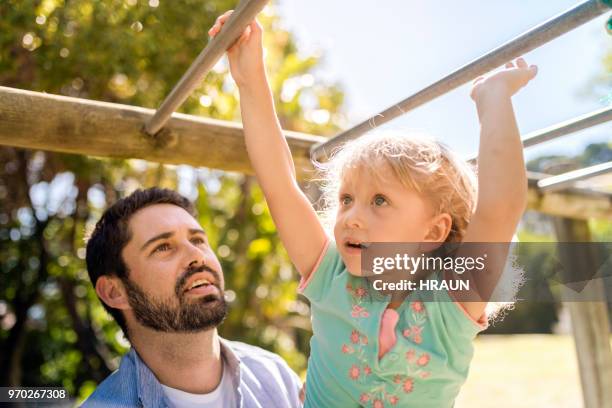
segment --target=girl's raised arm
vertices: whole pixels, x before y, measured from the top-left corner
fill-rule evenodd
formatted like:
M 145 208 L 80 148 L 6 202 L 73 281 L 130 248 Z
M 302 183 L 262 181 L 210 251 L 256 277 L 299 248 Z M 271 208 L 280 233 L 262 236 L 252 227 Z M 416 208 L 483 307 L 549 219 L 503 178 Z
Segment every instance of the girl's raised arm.
M 314 209 L 298 185 L 291 153 L 284 137 L 274 109 L 274 105 L 263 62 L 262 29 L 258 22 L 254 21 L 247 28 L 241 37 L 228 51 L 231 73 L 238 86 L 240 93 L 240 103 L 245 136 L 248 153 L 259 183 L 262 188 L 281 239 L 292 261 L 301 275 L 305 278 L 311 272 L 325 245 L 327 237 Z M 211 36 L 216 35 L 232 12 L 220 16 L 209 32 Z

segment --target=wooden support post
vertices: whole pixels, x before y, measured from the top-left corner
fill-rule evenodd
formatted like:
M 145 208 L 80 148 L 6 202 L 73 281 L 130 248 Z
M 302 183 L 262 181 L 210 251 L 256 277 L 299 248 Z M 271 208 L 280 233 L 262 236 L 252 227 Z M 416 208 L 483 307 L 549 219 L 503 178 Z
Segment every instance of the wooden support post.
M 612 353 L 609 340 L 610 330 L 606 302 L 565 302 L 564 305 L 569 309 L 579 368 L 585 408 L 612 408 Z M 564 218 L 556 218 L 554 224 L 557 236 L 559 242 L 590 242 L 590 236 L 587 221 Z M 580 271 L 586 268 L 594 268 L 597 261 L 585 250 L 585 254 L 569 254 L 563 251 L 559 254 L 565 269 L 572 271 Z M 589 290 L 600 292 L 591 294 L 593 299 L 602 299 L 603 283 L 595 281 L 588 285 Z

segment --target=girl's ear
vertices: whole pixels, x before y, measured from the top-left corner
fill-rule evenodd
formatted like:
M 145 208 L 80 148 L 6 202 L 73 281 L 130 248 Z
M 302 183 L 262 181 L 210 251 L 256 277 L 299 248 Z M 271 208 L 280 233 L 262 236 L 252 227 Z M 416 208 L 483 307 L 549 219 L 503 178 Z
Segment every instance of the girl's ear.
M 114 276 L 100 276 L 97 281 L 95 287 L 96 292 L 100 299 L 108 306 L 116 309 L 125 310 L 130 308 L 126 291 L 120 279 Z
M 429 227 L 428 231 L 423 241 L 430 242 L 435 242 L 444 243 L 451 230 L 452 226 L 452 217 L 447 213 L 443 213 L 435 216 L 430 220 Z

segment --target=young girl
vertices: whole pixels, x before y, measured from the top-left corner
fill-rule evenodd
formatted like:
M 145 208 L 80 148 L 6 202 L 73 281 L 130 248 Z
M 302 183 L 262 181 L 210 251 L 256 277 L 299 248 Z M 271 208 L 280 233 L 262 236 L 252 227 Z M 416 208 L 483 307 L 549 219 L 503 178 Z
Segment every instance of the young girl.
M 366 242 L 510 242 L 526 203 L 527 182 L 520 139 L 510 97 L 535 76 L 537 70 L 520 59 L 492 75 L 475 81 L 471 95 L 476 104 L 481 125 L 478 188 L 471 169 L 440 144 L 422 138 L 369 135 L 347 144 L 331 161 L 324 186 L 329 210 L 334 212 L 333 239 L 327 236 L 322 223 L 297 183 L 291 155 L 276 117 L 262 57 L 262 32 L 258 22 L 252 22 L 228 53 L 231 73 L 240 90 L 242 116 L 248 152 L 281 238 L 292 261 L 302 277 L 299 289 L 311 302 L 313 332 L 306 384 L 305 406 L 319 408 L 368 406 L 451 407 L 467 375 L 473 352 L 472 339 L 487 326 L 486 301 L 460 301 L 455 291 L 436 291 L 434 301 L 424 302 L 418 290 L 398 299 L 374 300 L 367 279 L 361 276 L 361 253 Z M 219 17 L 209 34 L 216 35 L 231 13 Z M 476 286 L 483 284 L 481 275 L 474 275 Z

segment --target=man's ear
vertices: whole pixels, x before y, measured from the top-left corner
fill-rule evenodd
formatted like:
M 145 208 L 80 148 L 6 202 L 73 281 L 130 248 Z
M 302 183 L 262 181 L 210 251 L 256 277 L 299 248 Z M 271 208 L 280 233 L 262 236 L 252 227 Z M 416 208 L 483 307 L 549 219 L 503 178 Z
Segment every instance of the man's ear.
M 114 276 L 100 276 L 96 283 L 95 290 L 100 299 L 107 305 L 112 308 L 123 310 L 129 309 L 130 308 L 126 291 L 120 279 Z
M 424 239 L 427 242 L 431 242 L 444 243 L 450 232 L 452 227 L 452 217 L 447 213 L 443 213 L 435 216 L 430 220 L 430 226 L 428 231 Z

